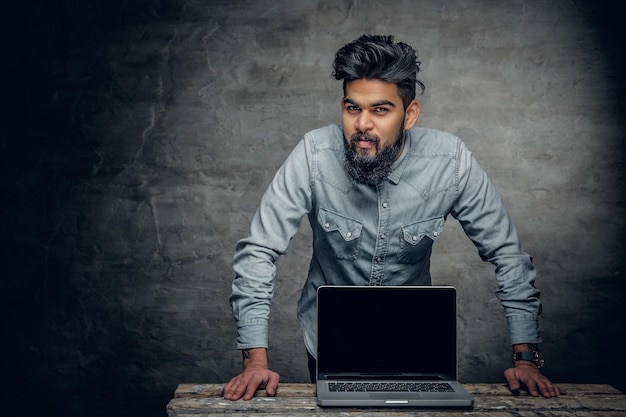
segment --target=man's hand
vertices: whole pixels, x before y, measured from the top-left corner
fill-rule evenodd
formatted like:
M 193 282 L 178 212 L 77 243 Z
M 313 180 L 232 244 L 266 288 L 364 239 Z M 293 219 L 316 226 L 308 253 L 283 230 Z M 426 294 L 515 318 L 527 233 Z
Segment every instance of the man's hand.
M 548 378 L 544 376 L 536 366 L 532 362 L 518 361 L 513 368 L 505 370 L 504 375 L 507 381 L 509 388 L 512 392 L 518 391 L 522 385 L 525 386 L 530 394 L 535 397 L 541 395 L 547 398 L 560 396 L 559 387 L 551 382 Z
M 235 401 L 241 399 L 248 400 L 252 399 L 257 389 L 265 389 L 268 395 L 272 396 L 276 394 L 280 378 L 279 374 L 268 369 L 267 362 L 267 354 L 265 348 L 255 348 L 242 351 L 243 357 L 243 371 L 226 384 L 223 390 L 223 395 L 225 399 Z

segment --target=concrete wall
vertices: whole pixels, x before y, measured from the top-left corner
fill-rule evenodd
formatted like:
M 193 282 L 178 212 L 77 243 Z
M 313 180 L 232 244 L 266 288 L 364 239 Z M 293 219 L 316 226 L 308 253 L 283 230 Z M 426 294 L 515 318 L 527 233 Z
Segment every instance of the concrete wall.
M 228 304 L 234 243 L 245 235 L 260 196 L 281 162 L 307 130 L 339 120 L 340 83 L 330 78 L 333 52 L 362 33 L 391 34 L 418 47 L 427 91 L 422 97 L 421 125 L 447 130 L 463 138 L 499 188 L 521 233 L 526 250 L 534 256 L 545 306 L 542 321 L 547 373 L 554 381 L 623 383 L 625 233 L 624 71 L 614 10 L 599 2 L 558 0 L 328 1 L 66 0 L 55 2 L 27 2 L 4 15 L 4 97 L 0 145 L 2 177 L 2 291 L 5 380 L 11 383 L 3 406 L 27 416 L 55 409 L 65 415 L 164 416 L 164 407 L 179 382 L 225 382 L 240 369 L 240 356 L 234 349 L 235 331 Z M 510 359 L 505 320 L 494 294 L 493 269 L 482 262 L 453 219 L 434 252 L 433 282 L 459 287 L 461 380 L 503 382 L 502 373 Z M 285 381 L 307 381 L 305 352 L 294 310 L 308 265 L 310 234 L 306 224 L 280 263 L 271 322 L 270 363 Z

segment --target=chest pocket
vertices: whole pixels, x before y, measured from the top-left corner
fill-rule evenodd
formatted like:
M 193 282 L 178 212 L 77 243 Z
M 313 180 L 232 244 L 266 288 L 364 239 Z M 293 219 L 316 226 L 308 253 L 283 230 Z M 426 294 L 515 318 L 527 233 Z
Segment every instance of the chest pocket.
M 441 235 L 444 230 L 444 217 L 438 217 L 436 218 L 418 222 L 402 227 L 400 242 L 400 250 L 398 256 L 398 263 L 405 264 L 415 264 L 423 261 L 425 257 L 430 256 L 432 245 Z
M 322 208 L 319 208 L 317 219 L 323 233 L 326 242 L 336 258 L 343 260 L 352 260 L 356 259 L 359 247 L 362 228 L 362 222 L 356 220 Z

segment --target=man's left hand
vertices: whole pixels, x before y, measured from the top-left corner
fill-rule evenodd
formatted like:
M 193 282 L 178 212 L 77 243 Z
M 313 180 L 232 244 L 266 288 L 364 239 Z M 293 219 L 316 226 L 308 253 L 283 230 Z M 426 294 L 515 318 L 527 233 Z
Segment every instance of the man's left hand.
M 560 390 L 558 386 L 554 384 L 545 376 L 541 372 L 532 362 L 518 361 L 513 368 L 505 370 L 504 375 L 507 381 L 509 388 L 512 392 L 516 392 L 524 385 L 528 391 L 532 396 L 536 397 L 540 395 L 547 398 L 556 397 L 560 395 Z

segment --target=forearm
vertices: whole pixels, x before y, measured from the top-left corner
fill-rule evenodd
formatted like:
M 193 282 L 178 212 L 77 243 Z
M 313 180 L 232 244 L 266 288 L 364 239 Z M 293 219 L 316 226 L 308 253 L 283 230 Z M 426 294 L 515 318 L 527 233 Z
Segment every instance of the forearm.
M 259 369 L 268 369 L 267 348 L 251 348 L 241 350 L 242 356 L 242 365 L 244 370 Z
M 514 353 L 527 352 L 532 351 L 531 346 L 531 344 L 525 343 L 522 343 L 518 344 L 514 344 L 513 347 L 513 351 Z

